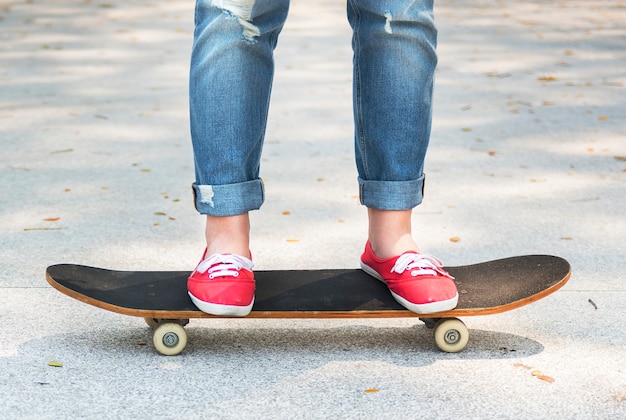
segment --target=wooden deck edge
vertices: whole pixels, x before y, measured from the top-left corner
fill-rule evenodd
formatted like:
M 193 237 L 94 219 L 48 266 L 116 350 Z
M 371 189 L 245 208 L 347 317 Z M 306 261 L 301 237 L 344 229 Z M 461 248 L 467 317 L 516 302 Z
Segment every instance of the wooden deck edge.
M 323 318 L 327 319 L 374 318 L 443 318 L 490 315 L 509 311 L 527 305 L 543 298 L 555 292 L 565 285 L 571 276 L 571 271 L 564 278 L 549 288 L 525 299 L 496 307 L 484 308 L 457 309 L 443 312 L 427 314 L 419 314 L 406 310 L 391 310 L 369 311 L 364 310 L 342 311 L 253 311 L 247 316 L 238 318 L 265 319 L 300 319 Z M 62 293 L 72 298 L 95 307 L 124 315 L 147 318 L 170 319 L 183 319 L 200 318 L 204 319 L 219 318 L 223 319 L 229 317 L 215 316 L 199 311 L 177 311 L 132 309 L 118 306 L 90 298 L 65 287 L 58 283 L 46 272 L 46 279 L 51 286 Z

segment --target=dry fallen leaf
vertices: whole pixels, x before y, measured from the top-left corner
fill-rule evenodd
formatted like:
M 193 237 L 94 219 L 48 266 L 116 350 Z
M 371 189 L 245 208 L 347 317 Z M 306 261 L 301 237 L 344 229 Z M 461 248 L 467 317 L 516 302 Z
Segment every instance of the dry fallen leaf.
M 379 389 L 375 388 L 371 388 L 364 390 L 364 392 L 369 393 L 375 393 L 379 392 Z
M 282 214 L 285 215 L 290 215 L 291 214 L 290 211 L 283 211 Z
M 296 243 L 300 241 L 297 239 L 287 239 L 286 241 L 289 243 Z
M 522 368 L 528 371 L 530 371 L 530 374 L 538 379 L 551 383 L 555 382 L 555 379 L 549 376 L 543 374 L 540 370 L 536 369 L 534 369 L 530 366 L 521 363 L 517 363 L 513 366 Z
M 458 237 L 454 236 L 456 237 L 451 237 L 449 240 L 452 242 L 457 243 L 455 242 L 460 242 L 461 238 L 460 240 L 460 237 Z
M 67 149 L 65 149 L 53 151 L 49 154 L 54 154 L 67 153 L 72 152 L 75 150 L 71 148 Z
M 557 78 L 553 76 L 541 76 L 543 77 L 539 77 L 538 80 L 546 82 L 552 82 L 557 80 Z
M 49 363 L 48 361 L 48 366 L 55 367 L 63 367 L 63 364 L 59 362 L 55 361 L 50 361 Z
M 52 222 L 60 220 L 60 217 L 49 217 L 51 218 L 47 218 L 41 219 L 44 221 Z
M 518 367 L 528 370 L 532 369 L 533 368 L 529 366 L 522 363 L 515 363 L 514 366 L 517 367 Z

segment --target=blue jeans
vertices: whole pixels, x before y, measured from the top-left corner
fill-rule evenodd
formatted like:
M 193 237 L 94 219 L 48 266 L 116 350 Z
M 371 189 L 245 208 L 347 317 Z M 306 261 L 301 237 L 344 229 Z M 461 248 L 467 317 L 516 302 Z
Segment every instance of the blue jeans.
M 265 133 L 274 68 L 273 52 L 289 10 L 289 0 L 197 0 L 190 77 L 190 115 L 196 174 L 196 180 L 193 186 L 199 213 L 215 216 L 227 216 L 241 214 L 260 208 L 264 200 L 264 186 L 259 176 L 261 152 Z M 422 203 L 424 183 L 423 164 L 430 136 L 433 82 L 437 58 L 435 50 L 437 34 L 433 14 L 433 0 L 347 0 L 348 20 L 353 30 L 353 107 L 355 126 L 355 152 L 361 203 L 368 207 L 384 210 L 408 210 Z

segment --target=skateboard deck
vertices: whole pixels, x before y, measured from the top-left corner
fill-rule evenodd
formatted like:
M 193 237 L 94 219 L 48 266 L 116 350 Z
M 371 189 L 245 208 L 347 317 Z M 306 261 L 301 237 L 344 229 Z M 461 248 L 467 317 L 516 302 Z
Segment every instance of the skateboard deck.
M 528 255 L 495 260 L 469 265 L 444 268 L 454 277 L 459 293 L 458 307 L 453 310 L 431 314 L 417 314 L 407 310 L 395 301 L 384 284 L 358 269 L 290 270 L 255 271 L 256 289 L 254 306 L 248 318 L 354 318 L 413 317 L 418 318 L 435 331 L 435 342 L 440 349 L 450 352 L 461 351 L 467 343 L 469 331 L 457 317 L 496 314 L 526 305 L 553 293 L 564 285 L 570 277 L 570 264 L 560 257 L 544 255 Z M 187 294 L 186 283 L 190 271 L 118 271 L 72 264 L 60 264 L 47 267 L 46 278 L 53 287 L 70 297 L 103 309 L 126 315 L 142 317 L 155 329 L 153 341 L 157 350 L 163 354 L 173 355 L 183 350 L 187 340 L 186 332 L 182 327 L 192 318 L 213 318 L 214 316 L 198 311 Z

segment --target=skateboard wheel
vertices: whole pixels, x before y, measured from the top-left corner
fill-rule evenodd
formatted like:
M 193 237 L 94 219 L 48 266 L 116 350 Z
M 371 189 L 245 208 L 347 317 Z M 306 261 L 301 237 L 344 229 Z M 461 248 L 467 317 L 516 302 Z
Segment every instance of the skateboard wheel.
M 153 343 L 157 351 L 162 354 L 170 356 L 179 354 L 183 351 L 187 343 L 187 334 L 183 327 L 177 323 L 168 322 L 168 323 L 159 324 L 155 330 L 153 336 Z
M 467 344 L 469 339 L 469 332 L 465 324 L 460 319 L 454 318 L 441 320 L 434 328 L 434 336 L 437 347 L 444 352 L 453 353 L 463 350 Z

